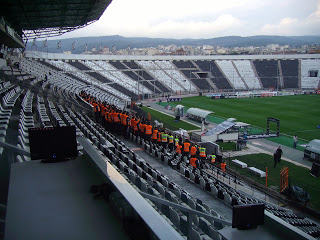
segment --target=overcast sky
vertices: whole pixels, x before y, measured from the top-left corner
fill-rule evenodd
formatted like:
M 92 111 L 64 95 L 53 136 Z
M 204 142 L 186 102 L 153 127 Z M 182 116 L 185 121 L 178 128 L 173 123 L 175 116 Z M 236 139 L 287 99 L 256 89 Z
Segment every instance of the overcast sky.
M 66 38 L 90 36 L 99 36 L 120 35 L 126 37 L 148 37 L 171 38 L 181 39 L 182 38 L 209 38 L 234 35 L 241 36 L 266 35 L 284 35 L 288 36 L 313 35 L 320 35 L 320 0 L 113 0 L 102 16 L 99 21 L 84 28 L 61 36 L 60 38 Z

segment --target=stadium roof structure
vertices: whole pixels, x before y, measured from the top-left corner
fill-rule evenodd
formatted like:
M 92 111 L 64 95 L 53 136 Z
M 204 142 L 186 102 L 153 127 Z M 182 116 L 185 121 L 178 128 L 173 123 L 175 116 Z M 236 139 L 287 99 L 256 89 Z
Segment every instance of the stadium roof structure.
M 0 15 L 17 34 L 25 40 L 33 38 L 42 38 L 54 36 L 58 36 L 64 33 L 72 31 L 86 26 L 98 20 L 112 1 L 113 0 L 27 0 L 21 1 L 5 0 L 1 0 L 0 5 Z

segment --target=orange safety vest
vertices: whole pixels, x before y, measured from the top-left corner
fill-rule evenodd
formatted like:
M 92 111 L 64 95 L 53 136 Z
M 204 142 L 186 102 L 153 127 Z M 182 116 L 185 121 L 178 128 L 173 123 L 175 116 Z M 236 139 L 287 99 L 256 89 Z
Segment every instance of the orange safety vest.
M 158 137 L 157 142 L 161 142 L 161 137 L 162 133 L 160 132 L 158 132 Z
M 124 114 L 122 114 L 122 123 L 123 125 L 127 125 L 127 121 L 128 115 Z
M 113 114 L 112 109 L 110 113 L 109 111 L 108 118 L 109 122 L 112 122 L 113 116 Z
M 180 154 L 181 152 L 181 150 L 182 146 L 180 145 L 178 145 L 176 149 L 176 152 Z
M 135 122 L 134 118 L 131 118 L 130 121 L 130 125 L 133 129 L 134 125 L 134 120 Z
M 221 163 L 221 170 L 224 172 L 226 172 L 226 163 Z
M 156 140 L 157 138 L 158 130 L 153 130 L 152 139 Z
M 114 112 L 116 113 L 113 113 L 113 121 L 116 122 L 120 122 L 119 116 L 118 113 Z
M 145 128 L 145 134 L 147 135 L 151 135 L 152 133 L 152 126 L 150 125 L 146 125 Z
M 134 131 L 138 131 L 138 125 L 137 127 L 138 122 L 139 121 L 135 120 L 133 122 L 133 127 Z
M 190 152 L 191 155 L 196 155 L 196 152 L 197 150 L 195 146 L 192 146 Z
M 189 147 L 190 149 L 190 143 L 186 142 L 184 143 L 183 144 L 184 148 L 184 152 L 189 152 L 190 151 Z
M 206 157 L 205 149 L 206 151 L 206 149 L 202 147 L 199 149 L 200 153 L 199 156 L 202 157 Z
M 197 167 L 196 164 L 196 162 L 197 158 L 191 158 L 190 161 L 190 165 L 195 168 Z
M 142 134 L 145 130 L 145 128 L 146 124 L 140 124 L 140 132 L 142 132 Z

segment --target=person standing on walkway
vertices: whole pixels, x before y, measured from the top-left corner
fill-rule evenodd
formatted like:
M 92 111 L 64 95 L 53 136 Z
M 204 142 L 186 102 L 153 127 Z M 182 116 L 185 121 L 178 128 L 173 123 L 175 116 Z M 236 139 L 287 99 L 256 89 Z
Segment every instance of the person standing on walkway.
M 296 150 L 297 144 L 298 139 L 296 135 L 293 137 L 293 148 L 295 148 Z
M 276 149 L 277 159 L 280 164 L 280 162 L 281 158 L 283 154 L 283 152 L 280 146 L 279 146 L 277 150 Z
M 274 159 L 274 168 L 276 168 L 276 166 L 278 159 L 278 155 L 276 151 L 273 155 Z

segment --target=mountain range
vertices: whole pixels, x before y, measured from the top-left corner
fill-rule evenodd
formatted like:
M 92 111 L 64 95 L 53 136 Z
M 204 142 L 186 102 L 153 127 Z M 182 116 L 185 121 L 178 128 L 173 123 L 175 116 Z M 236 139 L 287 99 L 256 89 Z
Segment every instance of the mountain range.
M 84 52 L 85 48 L 85 44 L 87 44 L 89 52 L 94 47 L 99 48 L 99 46 L 112 48 L 114 45 L 116 49 L 125 49 L 130 45 L 131 49 L 138 48 L 156 47 L 160 45 L 168 46 L 173 44 L 179 46 L 187 45 L 192 46 L 200 46 L 207 45 L 225 47 L 245 47 L 252 46 L 256 47 L 263 46 L 270 44 L 289 45 L 293 47 L 299 47 L 303 45 L 320 45 L 320 35 L 302 36 L 269 36 L 265 35 L 259 36 L 251 36 L 247 37 L 233 36 L 220 37 L 207 39 L 181 39 L 159 38 L 131 37 L 124 37 L 115 35 L 113 36 L 85 37 L 62 39 L 60 43 L 61 48 L 57 48 L 59 40 L 47 40 L 47 47 L 43 47 L 45 40 L 37 41 L 31 41 L 27 43 L 26 49 L 30 50 L 47 51 L 53 53 L 58 53 L 64 51 L 71 51 L 73 42 L 74 44 L 74 53 L 78 54 Z

